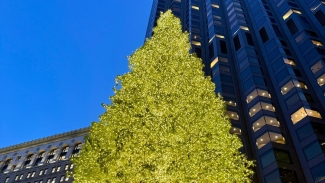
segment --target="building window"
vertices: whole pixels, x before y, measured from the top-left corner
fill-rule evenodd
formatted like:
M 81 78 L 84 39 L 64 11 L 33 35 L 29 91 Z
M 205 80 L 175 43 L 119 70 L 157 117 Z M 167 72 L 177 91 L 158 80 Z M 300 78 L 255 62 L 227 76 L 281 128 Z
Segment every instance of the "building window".
M 271 98 L 271 96 L 268 91 L 267 91 L 260 89 L 254 89 L 246 98 L 246 102 L 249 103 L 258 96 L 269 98 Z
M 47 183 L 51 183 L 51 179 L 50 177 L 47 181 Z
M 318 82 L 319 86 L 323 86 L 325 82 L 325 74 L 324 74 L 317 79 L 317 84 Z
M 271 149 L 260 156 L 260 160 L 261 162 L 262 168 L 264 168 L 276 161 L 274 153 L 272 149 Z
M 17 156 L 16 161 L 19 161 L 21 157 L 22 156 Z
M 43 151 L 42 153 L 41 151 L 38 155 L 36 160 L 34 164 L 35 166 L 40 165 L 41 162 L 44 156 L 45 152 Z
M 44 174 L 47 174 L 48 169 L 47 168 L 44 170 Z
M 69 149 L 69 147 L 67 146 L 65 147 L 63 147 L 60 154 L 59 158 L 59 162 L 61 160 L 64 160 L 67 153 Z
M 321 149 L 320 142 L 317 140 L 313 142 L 307 146 L 303 148 L 305 156 L 308 161 L 314 158 L 320 154 L 323 153 L 323 150 Z
M 288 65 L 292 66 L 296 66 L 295 62 L 291 59 L 285 58 L 283 58 L 284 62 Z
M 11 170 L 11 171 L 15 171 L 15 169 L 17 165 L 12 165 Z
M 230 135 L 231 134 L 241 135 L 241 129 L 236 127 L 231 127 L 229 131 Z
M 270 111 L 275 112 L 275 109 L 272 104 L 267 103 L 263 102 L 260 102 L 258 103 L 250 109 L 249 114 L 251 118 L 253 116 L 261 110 L 266 110 Z
M 323 68 L 324 65 L 323 64 L 322 60 L 319 61 L 312 66 L 311 69 L 311 70 L 313 73 L 314 75 L 316 73 Z
M 322 26 L 325 26 L 325 16 L 323 12 L 321 11 L 323 10 L 319 10 L 319 11 L 315 13 L 315 16 Z
M 199 10 L 199 7 L 197 6 L 192 5 L 192 9 L 197 10 Z
M 53 176 L 52 181 L 51 183 L 55 183 L 56 179 L 56 177 L 54 177 Z
M 252 37 L 250 33 L 246 32 L 245 31 L 246 38 L 249 45 L 254 46 L 253 38 Z
M 16 181 L 19 179 L 19 175 L 16 175 L 15 180 Z
M 291 115 L 291 119 L 293 123 L 294 124 L 295 124 L 307 116 L 309 116 L 317 118 L 322 119 L 322 118 L 319 112 L 311 109 L 305 108 L 307 107 L 303 107 L 301 108 Z
M 201 46 L 201 43 L 197 41 L 192 41 L 192 44 L 196 46 Z
M 293 13 L 302 14 L 299 10 L 290 9 L 284 16 L 283 14 L 283 19 L 285 20 L 289 17 L 291 17 L 289 16 Z
M 26 166 L 30 164 L 31 160 L 32 160 L 33 154 L 31 154 L 27 156 L 24 163 L 22 168 L 26 168 Z
M 5 182 L 6 183 L 10 182 L 9 181 L 9 177 L 6 177 Z
M 54 161 L 54 158 L 57 151 L 57 149 L 54 149 L 50 151 L 47 161 L 47 163 L 52 163 L 50 162 Z
M 226 54 L 228 54 L 227 50 L 227 46 L 225 41 L 221 40 L 219 40 L 220 45 L 221 53 Z
M 325 161 L 323 161 L 323 162 L 317 165 L 312 168 L 311 167 L 311 172 L 315 182 L 316 183 L 320 182 L 325 179 Z
M 23 176 L 23 174 L 21 174 L 19 178 L 19 180 L 22 180 Z
M 289 152 L 283 150 L 277 149 L 272 149 L 274 150 L 274 154 L 277 161 L 280 162 L 290 164 L 292 163 L 292 161 L 290 157 Z
M 283 86 L 281 88 L 281 92 L 284 96 L 287 93 L 294 87 L 305 89 L 308 89 L 305 83 L 301 81 L 293 80 L 291 80 Z
M 70 169 L 73 169 L 74 165 L 75 164 L 71 164 L 70 167 Z
M 71 156 L 71 158 L 76 157 L 80 152 L 82 144 L 80 143 L 75 146 Z
M 8 167 L 11 162 L 11 159 L 9 159 L 5 161 L 0 173 L 2 173 L 6 170 L 7 170 Z
M 312 125 L 309 123 L 308 123 L 304 125 L 303 126 L 296 130 L 297 135 L 300 141 L 306 140 L 305 139 L 315 133 L 314 132 Z
M 281 183 L 282 181 L 280 177 L 280 175 L 278 169 L 270 173 L 265 176 L 265 183 Z
M 34 177 L 35 175 L 35 171 L 33 171 L 31 177 Z
M 211 4 L 211 6 L 215 8 L 219 8 L 219 5 L 215 4 Z
M 268 125 L 279 127 L 280 127 L 280 124 L 276 118 L 267 116 L 263 116 L 257 120 L 253 123 L 253 127 L 252 127 L 255 133 L 257 131 L 265 125 L 267 124 Z
M 256 144 L 258 148 L 259 149 L 266 145 L 267 144 L 271 141 L 276 143 L 285 144 L 285 140 L 283 136 L 281 136 L 283 135 L 278 133 L 272 132 L 267 132 L 261 136 L 257 138 L 256 143 Z
M 230 119 L 237 120 L 239 119 L 239 117 L 237 113 L 238 112 L 231 111 L 227 111 L 226 113 L 229 117 Z
M 60 182 L 63 182 L 65 177 L 63 174 L 60 178 Z
M 235 50 L 238 51 L 241 47 L 240 41 L 238 35 L 236 35 L 233 40 L 235 46 Z
M 215 36 L 221 39 L 222 39 L 226 38 L 222 35 L 216 34 Z
M 57 168 L 53 167 L 51 172 L 54 173 L 56 169 Z
M 25 178 L 29 178 L 31 174 L 31 172 L 28 172 L 27 177 Z
M 269 40 L 269 38 L 265 28 L 264 27 L 260 29 L 259 32 L 260 35 L 263 43 L 264 43 Z
M 287 21 L 286 24 L 289 29 L 289 30 L 293 36 L 298 30 L 298 29 L 293 20 L 291 19 Z
M 41 169 L 39 173 L 39 177 L 40 176 L 43 174 L 43 170 Z
M 69 166 L 69 164 L 66 164 L 64 170 L 68 170 Z
M 319 41 L 315 40 L 311 40 L 314 45 L 319 47 L 322 46 L 324 45 Z
M 61 168 L 61 166 L 58 166 L 57 168 L 57 172 L 59 172 Z

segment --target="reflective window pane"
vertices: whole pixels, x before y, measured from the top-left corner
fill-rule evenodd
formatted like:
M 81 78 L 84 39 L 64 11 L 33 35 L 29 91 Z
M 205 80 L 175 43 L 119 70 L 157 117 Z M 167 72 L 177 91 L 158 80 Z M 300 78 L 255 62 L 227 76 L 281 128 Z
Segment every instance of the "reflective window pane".
M 262 167 L 263 168 L 267 167 L 267 166 L 276 161 L 274 153 L 272 149 L 268 151 L 260 156 L 260 159 Z

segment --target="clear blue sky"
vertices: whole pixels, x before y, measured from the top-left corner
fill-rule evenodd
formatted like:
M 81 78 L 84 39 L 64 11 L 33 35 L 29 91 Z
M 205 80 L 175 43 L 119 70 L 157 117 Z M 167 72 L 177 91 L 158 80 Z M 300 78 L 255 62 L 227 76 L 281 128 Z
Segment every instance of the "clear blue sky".
M 109 96 L 113 95 L 112 89 L 115 77 L 128 71 L 126 56 L 129 55 L 143 44 L 151 6 L 153 0 L 143 0 L 139 1 L 131 0 L 122 1 L 100 0 L 91 1 L 87 0 L 0 0 L 0 147 L 3 147 L 89 126 L 92 121 L 98 121 L 98 116 L 105 112 L 100 103 L 109 103 Z

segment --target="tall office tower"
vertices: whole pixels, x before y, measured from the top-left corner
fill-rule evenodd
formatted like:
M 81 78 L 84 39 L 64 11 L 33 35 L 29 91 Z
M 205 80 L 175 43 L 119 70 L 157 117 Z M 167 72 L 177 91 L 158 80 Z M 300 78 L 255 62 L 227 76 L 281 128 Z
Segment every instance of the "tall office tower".
M 88 132 L 90 128 L 85 128 L 73 131 L 48 137 L 4 148 L 0 148 L 0 183 L 60 183 L 58 182 L 70 183 L 73 181 L 72 177 L 66 177 L 66 171 L 70 171 L 74 168 L 70 161 L 70 158 L 76 156 L 80 151 L 81 147 L 84 142 L 84 137 Z
M 233 126 L 229 132 L 236 134 L 242 139 L 244 146 L 241 150 L 249 157 L 256 160 L 256 176 L 254 182 L 279 183 L 300 183 L 325 182 L 325 69 L 324 65 L 325 57 L 325 0 L 154 0 L 147 30 L 146 37 L 150 38 L 157 19 L 161 12 L 171 9 L 175 16 L 179 17 L 182 23 L 183 30 L 190 32 L 190 38 L 192 49 L 202 60 L 205 66 L 204 71 L 207 76 L 211 76 L 216 86 L 216 93 L 221 93 L 227 103 L 227 111 Z

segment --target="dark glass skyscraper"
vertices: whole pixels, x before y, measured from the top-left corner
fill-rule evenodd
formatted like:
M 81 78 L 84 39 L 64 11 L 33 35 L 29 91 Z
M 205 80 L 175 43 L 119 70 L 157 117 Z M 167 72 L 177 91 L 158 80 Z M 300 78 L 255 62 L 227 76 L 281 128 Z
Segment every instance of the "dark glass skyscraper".
M 152 34 L 152 30 L 161 12 L 171 9 L 175 15 L 181 19 L 183 30 L 190 32 L 190 38 L 193 50 L 202 60 L 205 66 L 204 71 L 206 75 L 211 77 L 216 86 L 216 93 L 221 93 L 228 105 L 227 112 L 231 119 L 232 127 L 229 132 L 236 134 L 242 139 L 244 146 L 241 150 L 250 158 L 256 160 L 256 176 L 254 182 L 278 183 L 302 183 L 325 182 L 325 48 L 325 0 L 154 0 L 146 35 L 148 39 Z

